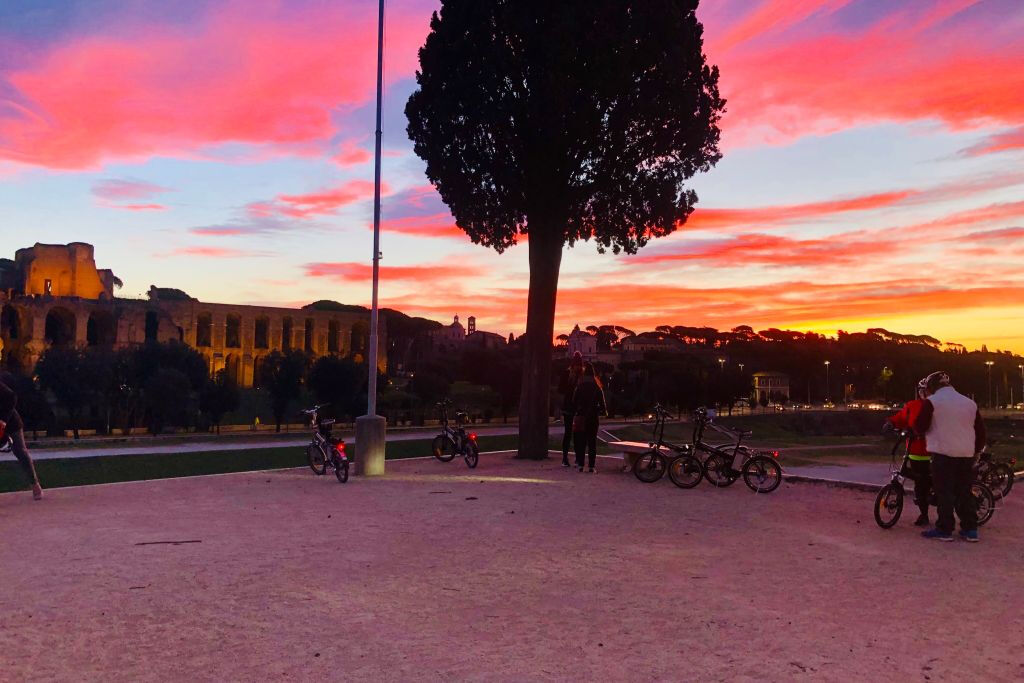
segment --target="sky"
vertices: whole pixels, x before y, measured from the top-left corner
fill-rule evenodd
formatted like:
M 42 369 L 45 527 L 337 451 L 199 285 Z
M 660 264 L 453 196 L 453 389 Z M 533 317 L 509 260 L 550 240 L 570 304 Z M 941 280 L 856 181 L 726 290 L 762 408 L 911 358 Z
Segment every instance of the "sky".
M 1024 40 L 1024 4 L 1017 0 L 705 0 L 699 10 L 708 61 L 718 65 L 727 111 L 721 123 L 723 158 L 714 169 L 689 181 L 700 200 L 688 223 L 633 255 L 598 254 L 592 243 L 565 250 L 556 315 L 556 333 L 591 324 L 619 324 L 638 331 L 664 324 L 814 330 L 829 334 L 877 327 L 964 344 L 1024 352 Z M 203 301 L 298 306 L 320 298 L 365 305 L 370 301 L 376 0 L 1 0 L 0 22 L 0 257 L 33 243 L 92 242 L 100 268 L 110 268 L 126 283 L 119 295 L 141 298 L 151 285 L 180 288 Z M 388 0 L 383 174 L 382 305 L 444 321 L 476 315 L 479 330 L 518 334 L 525 328 L 528 263 L 525 243 L 500 254 L 470 243 L 429 183 L 405 133 L 404 104 L 414 89 L 417 54 L 439 0 Z

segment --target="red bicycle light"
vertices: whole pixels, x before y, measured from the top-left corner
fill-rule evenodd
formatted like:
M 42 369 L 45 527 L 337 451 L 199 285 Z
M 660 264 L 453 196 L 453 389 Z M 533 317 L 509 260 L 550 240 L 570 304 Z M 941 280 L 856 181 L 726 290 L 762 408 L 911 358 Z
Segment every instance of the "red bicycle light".
M 777 450 L 773 450 L 771 453 L 772 457 L 777 459 L 780 455 L 780 452 Z
M 471 433 L 467 436 L 473 441 L 476 441 L 477 439 L 477 434 L 475 433 Z
M 336 444 L 337 450 L 341 451 L 345 451 L 345 444 L 343 441 Z

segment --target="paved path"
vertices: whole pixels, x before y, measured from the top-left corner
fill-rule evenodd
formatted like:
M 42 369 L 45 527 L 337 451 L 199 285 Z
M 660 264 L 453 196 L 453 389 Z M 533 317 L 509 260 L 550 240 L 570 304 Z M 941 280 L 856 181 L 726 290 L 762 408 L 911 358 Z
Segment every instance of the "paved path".
M 296 432 L 296 438 L 279 437 L 265 438 L 254 437 L 244 440 L 237 436 L 226 437 L 222 439 L 209 439 L 160 445 L 142 441 L 126 445 L 89 447 L 85 445 L 66 449 L 37 449 L 32 451 L 33 460 L 65 458 L 78 458 L 117 455 L 170 454 L 189 452 L 224 451 L 303 446 L 309 442 L 309 435 Z M 440 432 L 438 426 L 419 429 L 398 429 L 389 431 L 387 441 L 405 441 L 431 438 Z M 496 426 L 472 425 L 469 429 L 481 436 L 501 436 L 518 434 L 518 424 Z M 354 444 L 354 435 L 350 432 L 337 432 L 349 444 Z M 561 433 L 562 424 L 553 424 L 551 428 L 552 435 Z M 614 429 L 625 427 L 626 423 L 613 423 L 607 426 Z M 0 460 L 15 460 L 10 453 L 0 455 Z
M 15 680 L 428 680 L 551 681 L 748 680 L 1018 680 L 1024 672 L 1024 652 L 1011 644 L 1024 627 L 1017 580 L 1024 547 L 1024 498 L 1008 500 L 975 544 L 924 542 L 907 520 L 884 532 L 872 522 L 873 494 L 788 483 L 771 495 L 756 495 L 742 487 L 681 490 L 665 480 L 651 486 L 609 471 L 594 476 L 492 454 L 474 472 L 429 460 L 393 463 L 383 479 L 353 478 L 346 486 L 301 469 L 55 490 L 36 504 L 26 492 L 0 495 L 0 678 Z

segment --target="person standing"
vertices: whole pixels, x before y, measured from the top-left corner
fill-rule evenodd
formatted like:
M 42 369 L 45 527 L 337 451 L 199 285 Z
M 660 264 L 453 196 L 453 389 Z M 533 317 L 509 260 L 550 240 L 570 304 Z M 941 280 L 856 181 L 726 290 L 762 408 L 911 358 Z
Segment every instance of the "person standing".
M 603 388 L 592 364 L 588 362 L 584 365 L 583 375 L 576 387 L 573 399 L 575 413 L 573 428 L 575 441 L 576 463 L 580 472 L 584 469 L 584 456 L 589 455 L 588 473 L 596 473 L 596 443 L 600 416 L 606 415 L 606 406 Z
M 17 401 L 17 395 L 7 384 L 0 380 L 0 424 L 12 442 L 12 450 L 29 479 L 31 483 L 33 498 L 38 501 L 42 499 L 42 489 L 26 444 L 22 419 L 16 409 Z
M 577 385 L 583 373 L 583 360 L 580 352 L 576 350 L 573 354 L 569 367 L 564 371 L 559 384 L 559 390 L 563 400 L 561 409 L 564 426 L 564 433 L 562 445 L 562 467 L 570 467 L 568 456 L 573 437 L 573 424 L 575 413 L 575 409 L 573 401 Z
M 935 528 L 921 533 L 926 538 L 947 541 L 953 540 L 952 533 L 955 525 L 954 510 L 960 521 L 960 537 L 969 542 L 978 542 L 976 503 L 971 492 L 974 476 L 974 457 L 985 445 L 985 429 L 977 403 L 954 390 L 947 373 L 940 371 L 930 374 L 924 381 L 927 398 L 913 426 L 916 432 L 924 435 L 931 459 L 932 479 L 938 501 L 938 512 Z
M 888 423 L 898 429 L 911 431 L 908 441 L 908 454 L 911 473 L 914 483 L 915 502 L 917 503 L 920 513 L 913 525 L 918 526 L 926 526 L 930 523 L 928 514 L 931 489 L 931 457 L 928 453 L 926 438 L 913 431 L 912 425 L 916 422 L 925 402 L 925 386 L 923 380 L 917 384 L 916 398 L 906 403 L 900 411 L 887 419 Z

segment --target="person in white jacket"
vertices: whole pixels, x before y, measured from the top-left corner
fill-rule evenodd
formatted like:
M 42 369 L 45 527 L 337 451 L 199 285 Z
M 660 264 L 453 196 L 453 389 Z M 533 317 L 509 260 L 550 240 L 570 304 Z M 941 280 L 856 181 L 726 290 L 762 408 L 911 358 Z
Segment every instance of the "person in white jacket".
M 921 533 L 924 537 L 944 541 L 953 541 L 954 510 L 960 521 L 960 537 L 969 542 L 978 542 L 976 503 L 971 493 L 974 476 L 974 458 L 985 444 L 985 429 L 977 404 L 954 389 L 946 372 L 938 371 L 924 379 L 927 397 L 913 427 L 916 432 L 924 435 L 931 460 L 932 484 L 937 496 L 938 512 L 935 528 Z

